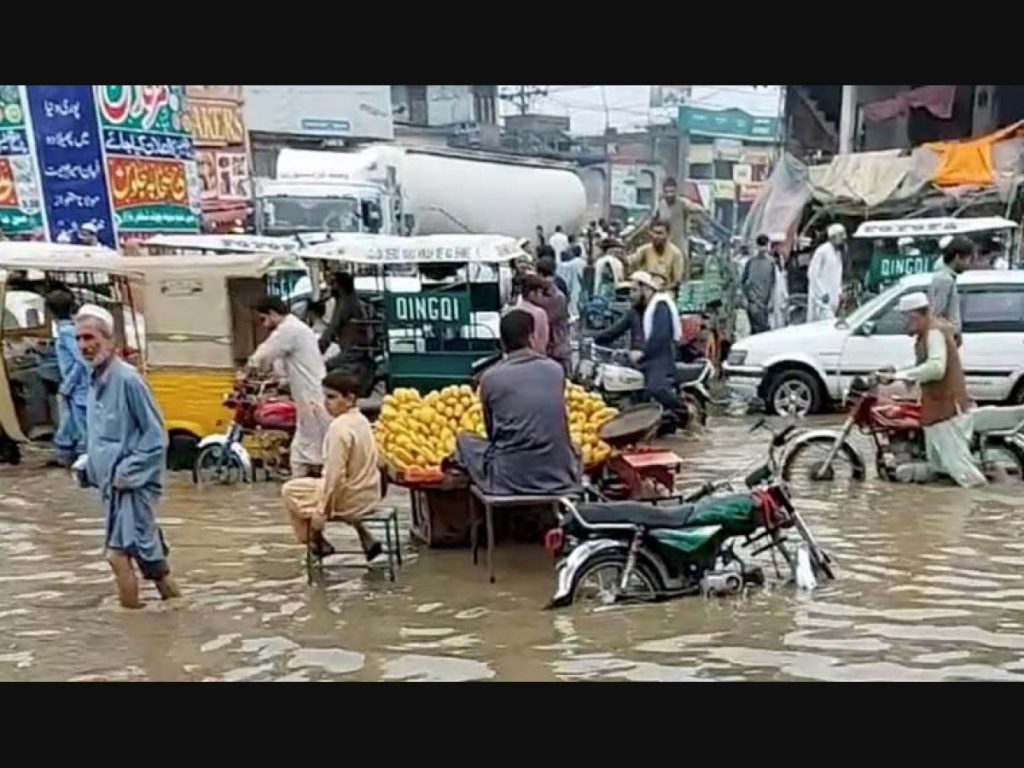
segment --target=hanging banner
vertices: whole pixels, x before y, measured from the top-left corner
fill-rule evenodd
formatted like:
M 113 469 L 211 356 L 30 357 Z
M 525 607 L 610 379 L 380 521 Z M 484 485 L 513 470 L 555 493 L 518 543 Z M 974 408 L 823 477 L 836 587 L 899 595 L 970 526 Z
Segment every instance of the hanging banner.
M 44 228 L 38 184 L 38 176 L 31 154 L 25 110 L 18 85 L 0 85 L 0 230 L 8 234 L 39 233 Z
M 200 219 L 200 186 L 192 139 L 185 121 L 185 87 L 181 85 L 96 85 L 96 97 L 104 143 L 114 219 L 119 233 L 140 232 L 198 232 Z
M 74 240 L 82 225 L 90 222 L 97 227 L 99 241 L 112 248 L 115 244 L 116 235 L 104 170 L 102 145 L 98 125 L 92 86 L 26 86 L 26 94 L 32 126 L 49 240 Z

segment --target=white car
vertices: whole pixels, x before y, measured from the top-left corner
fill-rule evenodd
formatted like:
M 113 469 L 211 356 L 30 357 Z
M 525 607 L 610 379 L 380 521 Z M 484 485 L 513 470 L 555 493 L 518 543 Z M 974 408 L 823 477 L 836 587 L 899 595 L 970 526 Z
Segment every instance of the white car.
M 899 298 L 908 292 L 927 291 L 933 274 L 911 274 L 844 318 L 787 327 L 745 338 L 733 345 L 724 369 L 729 390 L 743 399 L 761 398 L 771 413 L 805 415 L 824 411 L 833 401 L 840 401 L 853 377 L 868 375 L 886 366 L 909 367 L 915 364 L 913 338 L 907 334 L 905 317 L 896 309 Z M 969 394 L 978 402 L 1024 404 L 1024 271 L 974 270 L 962 273 L 957 279 L 963 328 L 961 357 Z

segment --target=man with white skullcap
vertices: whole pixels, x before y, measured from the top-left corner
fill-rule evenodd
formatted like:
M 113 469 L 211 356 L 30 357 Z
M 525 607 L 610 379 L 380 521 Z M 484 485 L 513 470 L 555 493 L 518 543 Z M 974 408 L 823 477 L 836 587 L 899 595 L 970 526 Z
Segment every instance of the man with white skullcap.
M 107 558 L 115 575 L 121 605 L 127 608 L 143 607 L 132 560 L 137 564 L 144 578 L 154 581 L 163 599 L 179 596 L 167 562 L 167 545 L 155 519 L 156 508 L 163 489 L 163 475 L 166 459 L 166 435 L 162 417 L 150 390 L 136 369 L 115 355 L 114 319 L 110 312 L 98 305 L 86 304 L 75 314 L 75 330 L 79 350 L 92 371 L 86 407 L 87 433 L 87 453 L 76 461 L 74 467 L 83 485 L 98 488 L 106 515 L 105 545 Z
M 921 423 L 925 433 L 927 471 L 918 474 L 912 465 L 897 468 L 897 477 L 904 480 L 928 480 L 935 474 L 946 474 L 964 488 L 986 484 L 986 479 L 972 461 L 970 447 L 970 401 L 956 343 L 950 325 L 931 314 L 927 295 L 921 291 L 901 296 L 898 309 L 907 316 L 908 330 L 915 338 L 916 366 L 891 374 L 879 374 L 882 381 L 896 379 L 919 384 L 921 392 Z
M 820 320 L 834 318 L 838 310 L 841 297 L 846 234 L 845 228 L 842 224 L 834 223 L 827 228 L 827 240 L 814 252 L 808 270 L 808 321 Z
M 789 296 L 788 284 L 789 280 L 789 266 L 785 246 L 787 238 L 786 233 L 776 232 L 770 235 L 770 252 L 775 271 L 775 278 L 772 299 L 770 305 L 771 310 L 770 321 L 772 330 L 783 327 L 787 324 L 787 308 Z

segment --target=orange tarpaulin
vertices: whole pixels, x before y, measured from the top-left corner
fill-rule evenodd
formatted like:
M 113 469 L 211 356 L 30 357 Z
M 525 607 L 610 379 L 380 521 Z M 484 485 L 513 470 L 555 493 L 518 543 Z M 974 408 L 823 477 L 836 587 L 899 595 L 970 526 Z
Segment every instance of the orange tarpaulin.
M 923 145 L 939 153 L 939 162 L 932 180 L 938 186 L 978 185 L 985 186 L 991 185 L 995 182 L 996 176 L 992 158 L 992 145 L 1024 134 L 1024 120 L 982 137 L 968 141 L 952 142 L 936 142 Z

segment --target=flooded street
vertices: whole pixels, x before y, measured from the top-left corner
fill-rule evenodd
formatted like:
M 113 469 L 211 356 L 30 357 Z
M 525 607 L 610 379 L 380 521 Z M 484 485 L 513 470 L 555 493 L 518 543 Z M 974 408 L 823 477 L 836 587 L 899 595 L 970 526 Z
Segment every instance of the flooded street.
M 302 549 L 292 543 L 274 484 L 200 490 L 184 475 L 173 476 L 161 512 L 172 567 L 185 596 L 172 604 L 160 604 L 147 584 L 148 608 L 134 613 L 119 609 L 101 547 L 103 523 L 95 494 L 75 488 L 65 473 L 39 470 L 40 454 L 30 454 L 21 468 L 0 467 L 0 680 L 576 680 L 861 680 L 1024 679 L 1024 502 L 1019 486 L 968 491 L 950 487 L 906 487 L 870 480 L 854 487 L 796 487 L 795 501 L 816 536 L 837 561 L 838 579 L 802 596 L 769 575 L 769 586 L 740 598 L 695 598 L 597 611 L 542 611 L 554 584 L 551 557 L 539 546 L 502 546 L 496 551 L 497 585 L 488 585 L 484 566 L 472 567 L 468 550 L 422 550 L 409 558 L 394 585 L 382 574 L 334 570 L 326 588 L 306 586 Z M 700 438 L 674 441 L 673 446 L 686 460 L 687 478 L 696 481 L 743 468 L 764 454 L 766 434 L 749 435 L 749 420 L 719 420 Z

